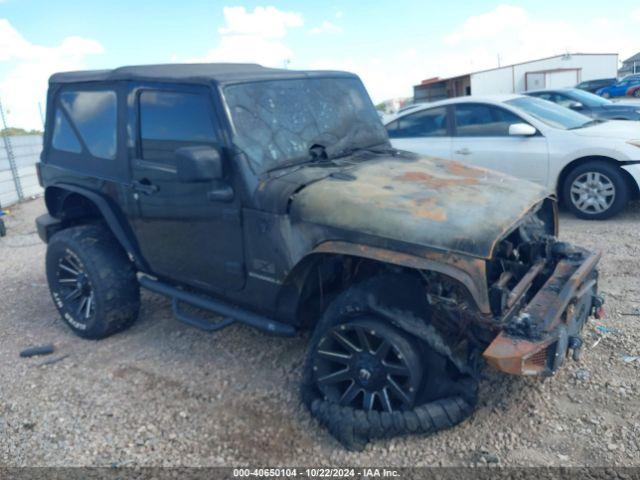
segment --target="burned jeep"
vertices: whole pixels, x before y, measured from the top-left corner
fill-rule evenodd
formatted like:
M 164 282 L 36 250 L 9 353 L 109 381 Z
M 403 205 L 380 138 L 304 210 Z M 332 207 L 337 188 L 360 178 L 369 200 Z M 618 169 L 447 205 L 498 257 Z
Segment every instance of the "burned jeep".
M 602 315 L 602 302 L 597 293 L 597 254 L 556 240 L 558 225 L 556 203 L 540 186 L 496 173 L 393 149 L 359 77 L 345 72 L 299 72 L 239 64 L 145 66 L 55 74 L 50 79 L 44 148 L 38 169 L 49 213 L 36 219 L 39 235 L 47 243 L 46 272 L 54 303 L 68 326 L 81 337 L 99 339 L 128 328 L 139 314 L 140 286 L 170 298 L 176 319 L 210 332 L 240 322 L 276 335 L 293 336 L 306 329 L 311 332 L 302 385 L 302 402 L 347 448 L 362 449 L 370 439 L 409 433 L 428 433 L 454 425 L 470 415 L 477 397 L 478 373 L 485 364 L 512 375 L 552 376 L 569 354 L 579 355 L 581 329 L 590 315 Z

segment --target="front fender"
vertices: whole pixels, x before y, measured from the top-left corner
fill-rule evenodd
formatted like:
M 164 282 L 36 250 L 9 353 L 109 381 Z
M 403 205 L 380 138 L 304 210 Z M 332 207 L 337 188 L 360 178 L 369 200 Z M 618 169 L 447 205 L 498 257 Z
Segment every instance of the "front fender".
M 478 310 L 484 314 L 490 314 L 491 310 L 488 301 L 488 295 L 486 287 L 486 266 L 484 261 L 480 259 L 464 257 L 460 255 L 451 253 L 428 252 L 423 256 L 403 253 L 387 249 L 360 244 L 340 241 L 327 241 L 318 245 L 308 254 L 328 253 L 346 255 L 374 260 L 395 265 L 421 270 L 428 270 L 444 274 L 460 282 L 465 287 L 476 304 Z
M 633 163 L 620 166 L 624 170 L 632 177 L 636 184 L 637 191 L 640 192 L 640 161 L 636 162 L 638 163 Z

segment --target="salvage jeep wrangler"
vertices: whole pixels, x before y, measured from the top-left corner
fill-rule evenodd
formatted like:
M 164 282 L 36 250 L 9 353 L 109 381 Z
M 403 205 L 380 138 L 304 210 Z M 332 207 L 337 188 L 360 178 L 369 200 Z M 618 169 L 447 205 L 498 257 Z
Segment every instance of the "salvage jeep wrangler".
M 302 382 L 302 401 L 345 447 L 360 450 L 372 439 L 410 433 L 428 433 L 453 426 L 470 415 L 477 399 L 479 373 L 485 364 L 511 375 L 551 376 L 569 355 L 579 357 L 582 327 L 590 316 L 602 316 L 602 301 L 597 292 L 597 263 L 601 255 L 558 241 L 557 203 L 541 186 L 497 173 L 393 149 L 360 78 L 346 72 L 281 70 L 246 64 L 198 64 L 125 67 L 112 70 L 57 73 L 50 78 L 43 152 L 38 168 L 48 213 L 36 219 L 39 236 L 47 243 L 46 272 L 53 300 L 64 321 L 78 336 L 98 340 L 129 327 L 140 313 L 140 286 L 170 298 L 176 319 L 210 332 L 241 322 L 274 335 L 294 336 L 305 330 L 311 331 Z

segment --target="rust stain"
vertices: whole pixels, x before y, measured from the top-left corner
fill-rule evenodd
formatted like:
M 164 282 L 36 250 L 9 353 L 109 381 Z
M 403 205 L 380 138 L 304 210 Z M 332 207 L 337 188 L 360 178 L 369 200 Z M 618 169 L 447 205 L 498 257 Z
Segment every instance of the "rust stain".
M 447 220 L 447 214 L 444 208 L 438 205 L 438 202 L 436 198 L 421 198 L 415 200 L 416 210 L 412 212 L 415 216 L 439 222 L 443 222 Z
M 473 177 L 463 177 L 449 178 L 437 177 L 424 172 L 411 171 L 395 177 L 394 180 L 405 182 L 419 183 L 426 186 L 434 188 L 442 188 L 451 186 L 466 185 L 475 185 L 479 183 L 477 179 Z
M 532 341 L 524 339 L 516 339 L 508 336 L 502 331 L 493 341 L 482 354 L 489 365 L 505 373 L 516 375 L 539 375 L 545 372 L 545 366 L 526 361 L 537 353 L 545 349 L 553 342 L 553 338 L 546 338 L 540 341 Z
M 477 178 L 484 175 L 484 171 L 478 167 L 473 168 L 460 162 L 452 161 L 448 161 L 444 164 L 446 169 L 446 170 L 452 174 L 459 176 L 465 176 L 473 178 Z

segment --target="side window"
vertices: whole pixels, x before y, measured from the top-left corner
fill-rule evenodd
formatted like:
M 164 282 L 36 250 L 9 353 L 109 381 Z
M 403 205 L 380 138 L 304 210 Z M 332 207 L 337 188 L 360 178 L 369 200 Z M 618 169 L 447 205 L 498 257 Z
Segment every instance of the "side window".
M 395 122 L 388 127 L 389 135 L 392 138 L 436 137 L 447 136 L 447 118 L 446 107 L 438 107 L 417 112 L 403 117 Z M 393 126 L 389 131 L 391 125 Z
M 60 105 L 65 111 L 78 132 L 82 141 L 92 156 L 104 159 L 114 159 L 116 155 L 117 141 L 117 119 L 116 115 L 117 109 L 117 99 L 114 91 L 102 91 L 93 90 L 89 91 L 65 91 L 60 94 Z M 69 150 L 69 148 L 57 148 L 56 143 L 56 132 L 58 125 L 58 115 L 62 113 L 59 109 L 56 113 L 56 129 L 54 129 L 54 148 L 79 153 L 79 150 Z M 60 121 L 60 130 L 69 127 L 65 119 Z
M 554 95 L 548 92 L 543 92 L 545 93 L 536 94 L 533 96 L 549 101 L 555 102 L 555 100 Z
M 399 121 L 397 120 L 393 122 L 392 122 L 385 127 L 390 138 L 395 138 L 397 137 L 397 133 L 399 126 Z
M 555 103 L 564 107 L 568 107 L 576 101 L 564 95 L 559 94 L 555 94 Z
M 505 109 L 482 104 L 464 104 L 455 106 L 456 135 L 467 137 L 493 137 L 508 136 L 509 126 L 516 123 L 524 123 L 521 118 Z
M 170 163 L 174 162 L 176 149 L 187 146 L 206 145 L 212 145 L 218 143 L 212 115 L 210 99 L 204 95 L 189 93 L 183 93 L 160 91 L 142 91 L 139 101 L 140 109 L 140 134 L 143 159 Z
M 59 107 L 58 109 L 57 107 L 54 119 L 54 127 L 52 141 L 52 145 L 54 149 L 66 152 L 75 153 L 81 153 L 82 149 L 81 145 L 75 133 L 71 127 L 66 117 Z

